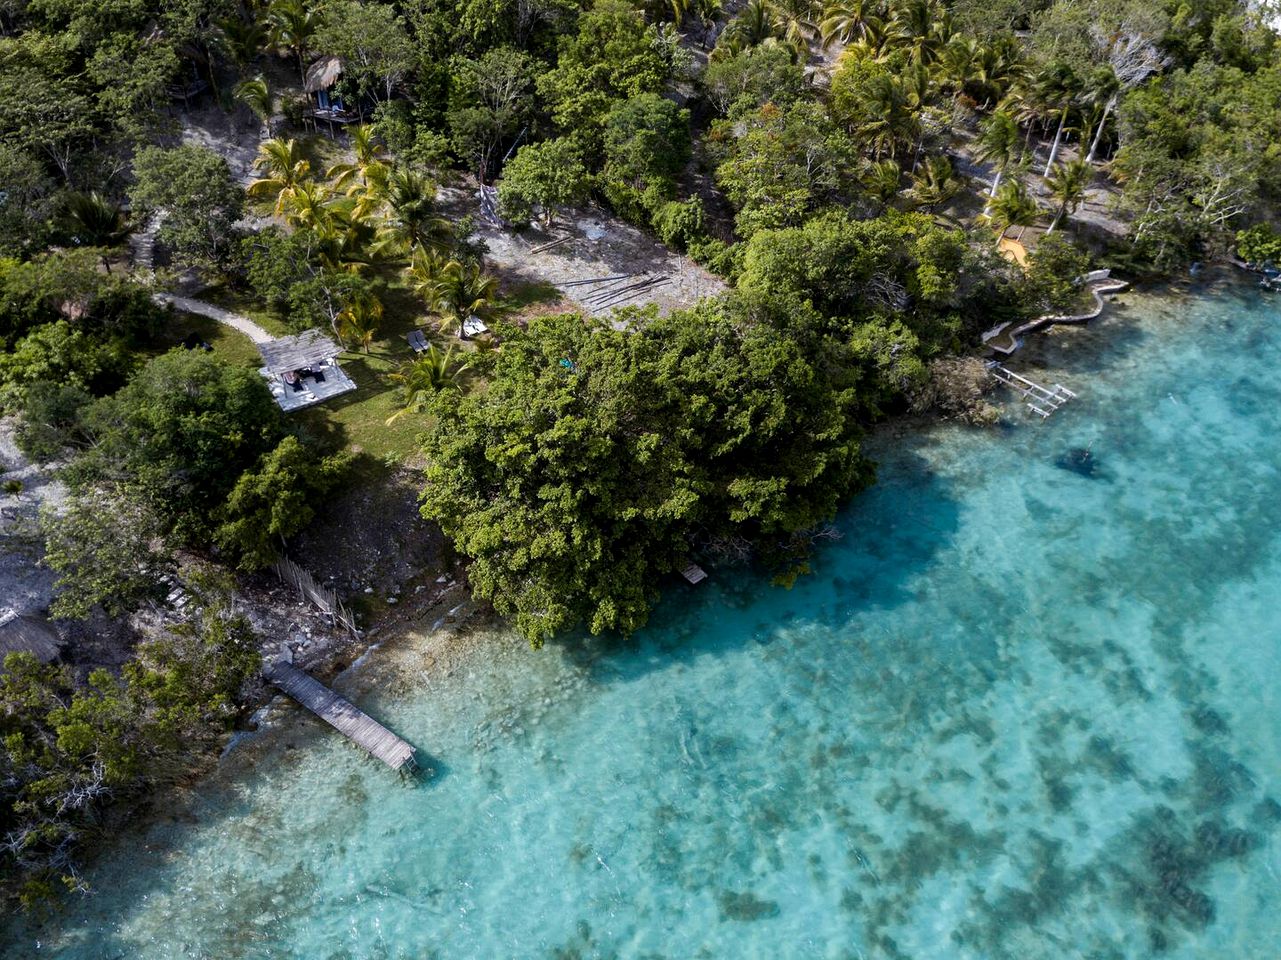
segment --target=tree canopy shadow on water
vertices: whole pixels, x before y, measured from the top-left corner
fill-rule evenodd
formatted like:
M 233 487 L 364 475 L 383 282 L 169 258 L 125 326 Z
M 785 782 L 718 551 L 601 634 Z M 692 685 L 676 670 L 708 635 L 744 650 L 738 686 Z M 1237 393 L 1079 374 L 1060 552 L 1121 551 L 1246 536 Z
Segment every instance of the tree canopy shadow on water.
M 692 588 L 674 575 L 659 586 L 663 594 L 646 627 L 628 639 L 615 634 L 592 637 L 580 631 L 551 641 L 548 646 L 558 648 L 594 682 L 634 680 L 656 670 L 741 648 L 747 643 L 769 644 L 780 626 L 796 626 L 805 622 L 842 621 L 859 609 L 892 608 L 919 599 L 911 584 L 947 546 L 958 529 L 960 510 L 950 481 L 936 472 L 912 448 L 926 439 L 907 437 L 882 469 L 876 485 L 853 498 L 834 522 L 840 539 L 817 541 L 809 562 L 810 572 L 801 575 L 790 588 L 774 583 L 773 572 L 755 565 L 739 567 L 709 567 L 710 579 Z

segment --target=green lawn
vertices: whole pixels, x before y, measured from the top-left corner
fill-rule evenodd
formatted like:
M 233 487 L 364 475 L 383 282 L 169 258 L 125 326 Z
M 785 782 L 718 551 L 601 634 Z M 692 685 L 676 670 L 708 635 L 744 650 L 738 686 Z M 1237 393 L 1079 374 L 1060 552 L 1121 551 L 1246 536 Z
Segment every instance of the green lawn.
M 400 409 L 399 389 L 388 377 L 414 356 L 405 338 L 413 329 L 422 329 L 431 342 L 443 350 L 472 351 L 476 346 L 440 331 L 434 318 L 427 315 L 421 301 L 398 275 L 390 275 L 382 293 L 384 315 L 378 338 L 370 346 L 369 352 L 344 352 L 338 361 L 357 386 L 357 390 L 292 415 L 316 435 L 383 461 L 411 461 L 418 452 L 417 438 L 426 427 L 426 415 L 408 414 L 388 425 L 387 420 Z M 193 332 L 214 347 L 215 352 L 232 363 L 257 368 L 262 362 L 256 347 L 241 333 L 204 317 L 178 313 L 165 341 L 174 345 Z M 288 331 L 283 316 L 262 306 L 245 294 L 221 285 L 202 292 L 200 298 L 249 317 L 272 333 L 282 335 Z M 546 284 L 524 284 L 505 291 L 496 312 L 509 318 L 528 306 L 559 300 L 559 290 Z
M 457 352 L 473 351 L 476 346 L 440 331 L 434 318 L 425 313 L 421 300 L 398 278 L 393 278 L 382 293 L 384 316 L 378 339 L 371 344 L 370 352 L 347 352 L 338 361 L 357 384 L 358 390 L 299 413 L 313 430 L 323 434 L 337 433 L 347 445 L 381 459 L 411 460 L 418 452 L 417 438 L 426 428 L 426 415 L 408 414 L 387 425 L 387 419 L 400 409 L 398 386 L 387 377 L 414 356 L 404 336 L 415 329 L 423 329 L 429 341 L 444 351 L 453 346 Z M 499 314 L 510 315 L 529 305 L 557 300 L 560 292 L 552 285 L 526 284 L 508 291 L 500 302 Z
M 159 353 L 179 344 L 186 338 L 193 335 L 212 346 L 215 354 L 230 364 L 258 369 L 262 364 L 262 359 L 255 345 L 242 333 L 207 317 L 175 311 L 161 338 Z

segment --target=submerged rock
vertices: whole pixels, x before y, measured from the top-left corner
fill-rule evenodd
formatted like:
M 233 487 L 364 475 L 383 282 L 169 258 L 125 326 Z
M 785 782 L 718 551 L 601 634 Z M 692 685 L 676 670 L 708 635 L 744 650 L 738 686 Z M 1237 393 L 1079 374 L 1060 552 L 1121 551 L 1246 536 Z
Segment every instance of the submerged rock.
M 1057 458 L 1054 463 L 1059 468 L 1067 470 L 1088 478 L 1098 478 L 1102 476 L 1099 460 L 1094 456 L 1089 448 L 1072 448 Z

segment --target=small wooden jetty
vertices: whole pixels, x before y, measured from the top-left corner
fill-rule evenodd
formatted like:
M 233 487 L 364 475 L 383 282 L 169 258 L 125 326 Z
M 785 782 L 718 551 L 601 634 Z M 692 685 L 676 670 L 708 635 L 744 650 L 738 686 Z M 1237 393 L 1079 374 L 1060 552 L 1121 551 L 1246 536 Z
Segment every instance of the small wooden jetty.
M 696 584 L 707 578 L 708 574 L 700 567 L 694 563 L 690 563 L 681 571 L 681 575 L 691 584 Z
M 291 665 L 280 663 L 269 667 L 263 674 L 267 680 L 370 754 L 398 772 L 413 773 L 417 768 L 414 747 L 367 715 L 344 698 L 303 671 Z
M 1040 385 L 1006 368 L 995 360 L 988 360 L 985 365 L 994 378 L 1015 390 L 1028 400 L 1027 407 L 1043 419 L 1047 418 L 1070 400 L 1076 397 L 1075 393 L 1057 383 L 1050 387 Z

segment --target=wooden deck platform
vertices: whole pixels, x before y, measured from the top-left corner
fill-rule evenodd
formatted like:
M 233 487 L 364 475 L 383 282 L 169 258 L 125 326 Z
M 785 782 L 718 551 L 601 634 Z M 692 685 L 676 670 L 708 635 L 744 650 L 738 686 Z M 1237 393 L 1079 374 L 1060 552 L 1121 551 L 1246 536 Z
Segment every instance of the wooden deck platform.
M 691 584 L 696 584 L 707 578 L 708 574 L 700 567 L 694 563 L 690 563 L 681 571 L 681 575 Z
M 303 671 L 289 664 L 275 664 L 264 671 L 263 677 L 370 754 L 397 771 L 412 772 L 417 768 L 414 747 L 361 711 L 344 698 Z
M 994 378 L 1018 392 L 1028 401 L 1027 407 L 1043 419 L 1047 418 L 1070 400 L 1075 398 L 1077 394 L 1057 383 L 1047 388 L 1009 370 L 993 359 L 985 363 L 986 368 Z

